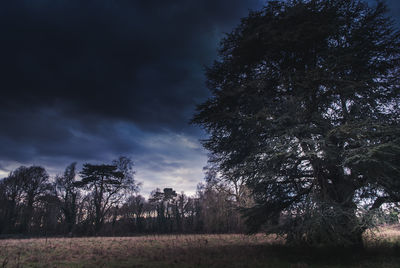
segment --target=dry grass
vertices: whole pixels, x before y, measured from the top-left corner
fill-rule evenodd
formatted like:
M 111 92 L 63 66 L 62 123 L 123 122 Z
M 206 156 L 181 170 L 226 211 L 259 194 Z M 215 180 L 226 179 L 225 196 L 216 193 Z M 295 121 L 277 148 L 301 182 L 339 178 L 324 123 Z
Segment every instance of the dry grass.
M 395 243 L 400 243 L 400 224 L 398 225 L 386 226 L 379 228 L 378 229 L 376 232 L 376 239 L 378 240 L 378 244 L 380 242 L 386 243 L 384 242 Z
M 257 235 L 252 236 L 240 235 L 169 235 L 130 237 L 75 238 L 27 239 L 14 239 L 0 240 L 0 266 L 7 267 L 208 267 L 349 267 L 399 267 L 400 259 L 399 249 L 400 237 L 400 228 L 396 227 L 383 228 L 377 237 L 367 237 L 369 248 L 362 252 L 333 252 L 326 249 L 317 250 L 293 248 L 283 246 L 284 241 L 273 236 Z

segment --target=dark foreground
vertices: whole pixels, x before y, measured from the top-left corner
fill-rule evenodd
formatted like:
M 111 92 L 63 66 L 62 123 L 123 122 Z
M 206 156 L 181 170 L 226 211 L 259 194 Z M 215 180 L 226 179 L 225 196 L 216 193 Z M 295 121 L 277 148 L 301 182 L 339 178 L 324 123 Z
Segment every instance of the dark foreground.
M 400 229 L 396 227 L 382 229 L 376 237 L 366 236 L 366 248 L 362 250 L 348 250 L 340 249 L 332 250 L 325 248 L 320 249 L 292 248 L 284 246 L 284 241 L 271 236 L 257 235 L 253 236 L 237 235 L 173 235 L 130 237 L 74 238 L 28 239 L 14 239 L 0 240 L 0 267 L 365 267 L 400 267 Z

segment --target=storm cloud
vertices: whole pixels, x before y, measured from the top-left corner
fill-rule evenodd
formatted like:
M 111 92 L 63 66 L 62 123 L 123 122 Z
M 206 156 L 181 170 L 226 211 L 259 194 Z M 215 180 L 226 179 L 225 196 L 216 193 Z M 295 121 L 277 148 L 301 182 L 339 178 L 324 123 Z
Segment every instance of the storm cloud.
M 206 137 L 201 130 L 188 124 L 196 105 L 209 97 L 205 86 L 204 67 L 211 64 L 216 57 L 218 44 L 224 33 L 230 32 L 249 11 L 261 8 L 264 2 L 259 0 L 106 0 L 17 0 L 1 2 L 0 7 L 0 90 L 0 178 L 21 164 L 29 165 L 34 164 L 43 165 L 53 174 L 60 173 L 70 162 L 108 162 L 120 155 L 130 155 L 136 164 L 137 180 L 144 182 L 143 190 L 146 194 L 156 187 L 172 187 L 194 193 L 196 184 L 202 180 L 202 168 L 206 163 L 207 158 L 197 139 Z M 400 15 L 399 1 L 393 0 L 387 2 L 395 19 Z
M 130 121 L 142 128 L 149 129 L 164 127 L 180 131 L 188 127 L 186 120 L 190 115 L 193 105 L 206 96 L 203 79 L 203 66 L 209 64 L 215 56 L 216 45 L 223 31 L 228 31 L 257 1 L 189 1 L 185 0 L 173 1 L 157 0 L 145 1 L 46 1 L 11 1 L 1 7 L 2 41 L 2 70 L 3 96 L 1 105 L 9 111 L 39 107 L 50 107 L 57 110 L 65 116 L 75 118 L 82 115 Z
M 197 141 L 203 134 L 200 130 L 188 124 L 196 105 L 207 97 L 208 93 L 204 85 L 204 66 L 209 65 L 215 59 L 218 42 L 224 32 L 229 32 L 250 9 L 258 9 L 261 5 L 260 1 L 162 0 L 138 1 L 110 0 L 80 1 L 26 0 L 25 1 L 2 1 L 0 10 L 1 44 L 1 61 L 0 80 L 1 86 L 0 111 L 0 167 L 2 177 L 21 164 L 29 165 L 34 164 L 43 165 L 53 174 L 60 173 L 71 161 L 86 162 L 107 162 L 119 155 L 130 155 L 136 164 L 137 179 L 144 182 L 144 191 L 149 192 L 152 187 L 178 187 L 177 190 L 195 190 L 195 186 L 202 178 L 201 168 L 206 164 L 206 154 Z

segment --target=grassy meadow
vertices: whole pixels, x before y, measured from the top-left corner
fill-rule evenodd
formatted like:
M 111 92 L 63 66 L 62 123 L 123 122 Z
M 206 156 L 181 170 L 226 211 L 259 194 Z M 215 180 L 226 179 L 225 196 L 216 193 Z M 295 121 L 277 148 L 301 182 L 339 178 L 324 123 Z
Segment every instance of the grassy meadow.
M 284 240 L 273 236 L 267 236 L 260 234 L 251 236 L 234 234 L 210 235 L 164 235 L 132 237 L 101 237 L 79 238 L 60 238 L 8 239 L 0 240 L 0 267 L 7 267 L 299 267 L 400 267 L 400 226 L 393 226 L 379 229 L 376 235 L 366 235 L 367 246 L 363 251 L 318 249 L 292 248 L 284 246 Z

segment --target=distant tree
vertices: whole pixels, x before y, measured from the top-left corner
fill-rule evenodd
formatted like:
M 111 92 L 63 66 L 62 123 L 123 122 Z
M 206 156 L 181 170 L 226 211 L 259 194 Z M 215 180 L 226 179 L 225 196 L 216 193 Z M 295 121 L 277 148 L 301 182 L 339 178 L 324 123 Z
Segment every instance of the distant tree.
M 51 193 L 52 187 L 49 181 L 49 176 L 43 167 L 37 166 L 28 167 L 22 166 L 11 172 L 10 172 L 9 176 L 1 181 L 0 186 L 1 195 L 4 200 L 1 210 L 5 217 L 3 227 L 3 232 L 16 232 L 27 233 L 29 232 L 34 214 L 35 206 L 39 203 L 41 198 L 46 195 Z
M 149 203 L 153 205 L 156 211 L 157 215 L 157 228 L 159 232 L 173 232 L 173 217 L 175 209 L 175 203 L 174 201 L 177 196 L 176 191 L 171 188 L 164 188 L 162 192 L 158 188 L 150 193 Z
M 6 219 L 6 215 L 8 212 L 8 200 L 6 194 L 4 182 L 4 179 L 0 179 L 0 235 L 5 229 L 7 224 Z
M 188 207 L 186 206 L 188 201 L 188 198 L 182 191 L 180 195 L 179 193 L 176 198 L 174 200 L 173 207 L 173 211 L 174 217 L 176 224 L 176 231 L 180 233 L 183 232 L 184 228 L 184 220 L 186 216 L 187 209 Z
M 121 157 L 110 165 L 101 164 L 101 165 L 84 164 L 82 171 L 80 172 L 81 180 L 75 183 L 76 186 L 84 189 L 90 191 L 91 201 L 94 210 L 92 214 L 95 234 L 98 234 L 104 223 L 105 217 L 111 208 L 119 203 L 122 199 L 127 191 L 137 190 L 138 186 L 134 179 L 133 163 L 129 158 Z
M 144 216 L 146 207 L 146 201 L 144 197 L 140 195 L 136 195 L 129 197 L 125 203 L 123 205 L 121 209 L 124 218 L 128 220 L 130 225 L 133 227 L 134 231 L 138 232 L 142 232 L 144 228 Z
M 77 203 L 77 215 L 76 224 L 74 232 L 75 233 L 79 235 L 93 235 L 93 225 L 95 221 L 95 211 L 93 201 L 93 193 L 89 191 L 86 195 L 82 195 L 78 202 Z
M 191 196 L 187 198 L 183 208 L 183 213 L 185 222 L 184 227 L 184 231 L 187 232 L 200 232 L 202 227 L 200 226 L 199 222 L 201 222 L 200 215 L 199 203 L 199 199 L 195 196 Z
M 44 168 L 39 166 L 35 166 L 27 167 L 21 166 L 16 170 L 11 173 L 11 178 L 18 181 L 21 181 L 23 185 L 24 201 L 24 207 L 21 221 L 20 230 L 23 233 L 29 232 L 29 227 L 34 210 L 34 204 L 39 201 L 40 198 L 45 195 L 53 189 L 49 181 L 49 176 Z
M 32 216 L 32 220 L 30 231 L 31 234 L 48 236 L 49 235 L 61 234 L 59 228 L 62 217 L 61 205 L 54 188 L 53 188 L 41 195 L 37 200 L 34 207 L 34 212 Z
M 52 193 L 53 188 L 49 181 L 49 177 L 45 169 L 39 166 L 33 166 L 29 167 L 21 166 L 10 173 L 8 177 L 4 179 L 0 182 L 0 195 L 3 200 L 0 206 L 0 210 L 4 216 L 2 233 L 13 233 L 17 232 L 26 234 L 31 232 L 32 225 L 38 225 L 34 228 L 40 229 L 40 223 L 33 221 L 34 218 L 37 218 L 35 214 L 38 207 L 45 196 L 53 194 Z
M 367 212 L 362 210 L 362 204 L 369 203 L 368 210 L 375 210 L 385 203 L 400 201 L 400 80 L 400 36 L 391 19 L 386 17 L 386 5 L 379 0 L 373 8 L 358 0 L 300 0 L 296 1 L 269 1 L 262 11 L 252 13 L 231 33 L 222 41 L 219 53 L 220 57 L 207 72 L 207 82 L 213 96 L 199 107 L 193 122 L 203 126 L 211 135 L 203 144 L 212 154 L 213 161 L 223 176 L 229 177 L 233 174 L 239 174 L 251 190 L 256 204 L 246 212 L 247 222 L 253 233 L 261 229 L 287 235 L 287 243 L 329 244 L 336 245 L 362 245 L 362 233 L 368 227 Z
M 1 216 L 0 220 L 2 224 L 1 225 L 1 232 L 5 233 L 16 232 L 16 225 L 17 221 L 20 216 L 21 208 L 23 202 L 24 188 L 24 183 L 21 176 L 14 176 L 12 171 L 9 176 L 3 179 L 0 183 L 0 196 L 1 200 L 0 205 Z
M 75 184 L 76 182 L 76 163 L 74 162 L 67 167 L 64 172 L 63 176 L 57 176 L 55 182 L 55 186 L 57 191 L 57 195 L 59 196 L 61 203 L 61 208 L 66 224 L 66 232 L 71 234 L 76 221 L 77 207 L 78 189 Z
M 232 170 L 228 172 L 220 173 L 218 165 L 214 165 L 211 157 L 208 165 L 205 167 L 203 169 L 206 175 L 205 180 L 208 186 L 209 187 L 213 187 L 216 191 L 220 192 L 224 192 L 230 197 L 234 204 L 238 209 L 246 208 L 253 204 L 251 194 L 245 182 L 245 177 L 238 171 L 234 171 Z
M 239 233 L 244 231 L 238 208 L 238 205 L 229 188 L 224 188 L 227 186 L 222 184 L 217 185 L 210 181 L 205 184 L 198 185 L 198 200 L 200 208 L 198 215 L 202 224 L 202 231 L 209 233 Z
M 135 193 L 139 192 L 141 186 L 141 182 L 137 182 L 134 178 L 135 173 L 134 168 L 134 163 L 129 157 L 121 156 L 117 159 L 112 161 L 112 164 L 117 167 L 117 170 L 121 172 L 124 176 L 125 191 L 129 193 Z
M 156 215 L 156 224 L 152 226 L 154 227 L 151 229 L 155 229 L 159 232 L 165 232 L 166 230 L 165 208 L 164 202 L 163 200 L 164 196 L 160 189 L 158 188 L 157 188 L 151 192 L 148 200 L 151 207 L 150 209 L 151 211 L 155 211 Z M 150 217 L 152 216 L 150 211 Z

